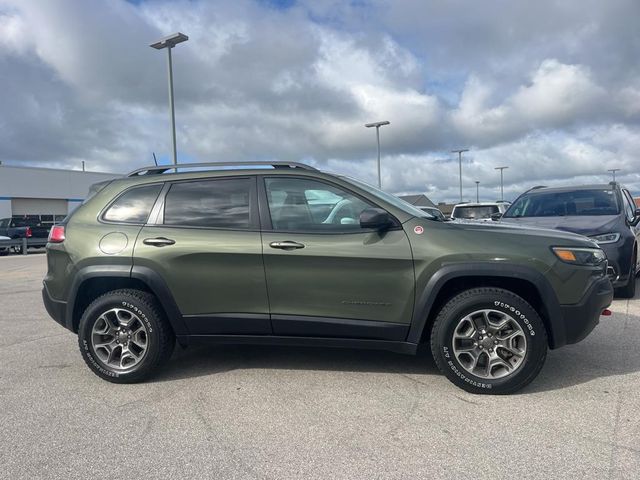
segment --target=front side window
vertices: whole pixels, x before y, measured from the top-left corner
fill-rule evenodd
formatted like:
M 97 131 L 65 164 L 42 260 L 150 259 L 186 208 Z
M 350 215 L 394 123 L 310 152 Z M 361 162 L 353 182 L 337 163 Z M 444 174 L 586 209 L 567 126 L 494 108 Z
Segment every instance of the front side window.
M 617 198 L 614 191 L 609 189 L 587 189 L 574 191 L 556 192 L 537 192 L 523 195 L 516 200 L 504 215 L 506 218 L 529 217 L 574 216 L 617 215 L 620 211 Z
M 192 227 L 242 229 L 247 229 L 251 226 L 250 211 L 250 199 L 251 187 L 253 180 L 248 178 L 239 179 L 220 179 L 177 183 L 172 185 L 165 198 L 164 225 Z
M 273 230 L 313 232 L 344 232 L 360 230 L 359 218 L 362 211 L 373 206 L 355 195 L 336 187 L 319 181 L 297 178 L 266 178 L 265 183 Z
M 153 184 L 130 189 L 117 198 L 104 214 L 102 219 L 112 222 L 141 224 L 146 223 L 152 208 L 160 192 L 162 185 L 158 184 Z

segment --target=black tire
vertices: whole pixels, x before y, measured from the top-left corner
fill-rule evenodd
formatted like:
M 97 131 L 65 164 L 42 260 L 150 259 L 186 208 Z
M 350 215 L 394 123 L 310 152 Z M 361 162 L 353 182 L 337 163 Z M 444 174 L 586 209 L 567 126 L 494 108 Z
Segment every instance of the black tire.
M 622 298 L 631 298 L 635 297 L 636 289 L 636 277 L 637 273 L 636 268 L 636 256 L 635 253 L 632 259 L 628 281 L 627 281 L 626 285 L 615 290 L 616 296 Z
M 150 376 L 171 357 L 175 344 L 175 337 L 163 311 L 155 297 L 147 292 L 129 289 L 123 289 L 106 293 L 93 301 L 84 312 L 79 325 L 78 340 L 80 351 L 85 362 L 96 375 L 105 380 L 115 383 L 133 383 L 142 381 Z M 104 362 L 96 352 L 92 342 L 92 332 L 95 325 L 103 314 L 114 308 L 136 315 L 142 325 L 143 321 L 146 328 L 145 336 L 146 350 L 140 361 L 133 366 L 123 371 L 113 367 Z
M 545 362 L 548 344 L 546 330 L 540 317 L 531 305 L 517 295 L 507 290 L 496 288 L 484 287 L 470 289 L 457 295 L 445 304 L 438 314 L 431 331 L 431 348 L 434 359 L 439 369 L 451 382 L 470 393 L 479 394 L 508 394 L 518 391 L 531 382 L 539 373 Z M 476 375 L 465 367 L 456 356 L 454 350 L 454 333 L 460 321 L 468 315 L 479 310 L 494 310 L 500 315 L 506 314 L 521 328 L 523 341 L 526 346 L 519 364 L 512 372 L 501 378 L 488 378 Z M 484 350 L 486 357 L 488 361 L 488 351 Z M 497 355 L 499 347 L 494 347 Z M 500 349 L 501 355 L 507 351 Z

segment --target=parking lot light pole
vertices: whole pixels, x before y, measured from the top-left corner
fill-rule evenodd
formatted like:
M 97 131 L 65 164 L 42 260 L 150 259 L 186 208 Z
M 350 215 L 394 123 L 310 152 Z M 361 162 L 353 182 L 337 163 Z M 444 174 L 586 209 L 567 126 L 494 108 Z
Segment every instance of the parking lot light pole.
M 475 181 L 476 185 L 476 203 L 479 203 L 479 181 Z
M 500 170 L 500 179 L 501 197 L 501 201 L 504 201 L 503 179 L 503 170 L 510 168 L 507 166 L 499 166 L 501 167 L 496 167 L 493 169 Z
M 616 178 L 616 172 L 621 170 L 619 168 L 615 168 L 613 169 L 609 169 L 606 171 L 612 172 L 612 180 L 615 184 Z
M 365 127 L 369 128 L 374 127 L 376 128 L 377 146 L 377 166 L 378 184 L 378 188 L 382 188 L 381 181 L 381 174 L 380 151 L 380 140 L 379 131 L 380 127 L 385 125 L 389 125 L 391 123 L 388 121 L 380 121 L 382 122 L 377 122 L 366 124 L 365 123 Z
M 175 121 L 174 99 L 173 86 L 172 59 L 171 49 L 178 44 L 188 40 L 188 36 L 182 33 L 178 32 L 151 44 L 150 47 L 160 50 L 166 48 L 168 55 L 168 74 L 170 115 L 171 121 L 173 164 L 177 165 L 177 151 L 176 144 Z
M 467 152 L 470 150 L 468 149 L 458 149 L 450 151 L 453 153 L 458 153 L 459 165 L 459 188 L 460 198 L 460 202 L 461 204 L 463 200 L 462 191 L 462 153 Z

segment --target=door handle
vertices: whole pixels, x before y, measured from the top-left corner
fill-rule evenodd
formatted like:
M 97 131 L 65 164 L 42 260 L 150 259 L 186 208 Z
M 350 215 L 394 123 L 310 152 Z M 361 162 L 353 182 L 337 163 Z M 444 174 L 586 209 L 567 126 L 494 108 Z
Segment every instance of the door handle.
M 161 247 L 176 244 L 175 240 L 170 239 L 163 237 L 158 237 L 154 238 L 148 238 L 143 240 L 144 244 L 152 246 Z
M 281 249 L 286 250 L 291 250 L 304 248 L 305 246 L 304 244 L 292 241 L 274 241 L 269 244 L 271 248 Z

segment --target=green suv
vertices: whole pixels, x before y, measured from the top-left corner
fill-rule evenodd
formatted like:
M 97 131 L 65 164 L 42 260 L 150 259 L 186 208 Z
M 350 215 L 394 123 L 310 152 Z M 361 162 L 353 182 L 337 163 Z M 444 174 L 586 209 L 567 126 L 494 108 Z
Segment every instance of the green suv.
M 62 223 L 52 229 L 47 247 L 48 272 L 44 280 L 43 299 L 50 316 L 77 335 L 81 353 L 89 368 L 99 377 L 119 384 L 139 381 L 146 378 L 171 356 L 175 344 L 217 343 L 326 346 L 381 349 L 414 354 L 422 343 L 430 344 L 438 368 L 455 384 L 472 393 L 511 393 L 530 383 L 542 368 L 548 350 L 579 341 L 591 332 L 613 296 L 605 255 L 595 242 L 575 234 L 499 224 L 443 222 L 391 195 L 351 178 L 321 172 L 303 164 L 284 162 L 234 164 L 222 163 L 151 167 L 134 171 L 126 177 L 93 186 L 89 198 Z

